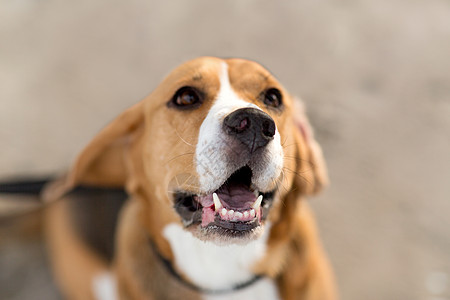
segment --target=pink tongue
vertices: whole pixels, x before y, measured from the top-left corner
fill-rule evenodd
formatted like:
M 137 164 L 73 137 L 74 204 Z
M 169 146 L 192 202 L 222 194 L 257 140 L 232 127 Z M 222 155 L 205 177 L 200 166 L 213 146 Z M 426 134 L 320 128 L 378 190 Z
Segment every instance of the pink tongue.
M 226 184 L 220 188 L 217 193 L 221 201 L 223 206 L 229 209 L 238 210 L 245 210 L 251 207 L 252 204 L 256 201 L 256 197 L 253 192 L 250 191 L 246 185 L 234 184 L 228 185 Z
M 235 184 L 225 185 L 215 192 L 218 194 L 218 195 L 223 206 L 228 209 L 232 209 L 236 211 L 243 210 L 248 210 L 251 206 L 256 200 L 256 197 L 253 192 L 250 191 L 247 186 L 243 185 Z M 204 196 L 196 197 L 196 202 L 197 201 L 203 206 L 202 213 L 202 226 L 205 227 L 210 223 L 214 221 L 215 213 L 213 205 L 214 203 L 212 194 Z
M 247 186 L 243 185 L 234 184 L 232 185 L 225 185 L 215 192 L 218 194 L 218 195 L 223 206 L 228 209 L 239 210 L 245 210 L 251 207 L 252 204 L 256 201 L 256 197 L 253 192 L 250 191 Z M 211 207 L 214 203 L 212 194 L 195 198 L 204 208 Z

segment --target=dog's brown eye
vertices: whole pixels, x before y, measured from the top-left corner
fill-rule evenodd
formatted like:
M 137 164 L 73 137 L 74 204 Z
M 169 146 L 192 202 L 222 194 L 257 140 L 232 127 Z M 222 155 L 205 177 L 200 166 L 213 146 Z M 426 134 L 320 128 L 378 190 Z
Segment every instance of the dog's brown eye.
M 281 93 L 278 89 L 274 88 L 271 88 L 267 90 L 264 95 L 264 103 L 269 106 L 276 108 L 280 106 L 282 103 L 282 97 Z
M 175 94 L 172 100 L 172 103 L 177 107 L 182 108 L 186 108 L 190 107 L 195 106 L 200 103 L 200 96 L 199 94 L 194 88 L 190 87 L 181 87 Z

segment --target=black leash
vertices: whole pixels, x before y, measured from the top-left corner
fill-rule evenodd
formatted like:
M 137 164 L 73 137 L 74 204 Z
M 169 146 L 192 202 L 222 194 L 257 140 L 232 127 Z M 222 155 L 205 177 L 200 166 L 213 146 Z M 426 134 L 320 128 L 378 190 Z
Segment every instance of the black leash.
M 44 178 L 46 179 L 30 180 L 26 180 L 8 181 L 0 183 L 0 193 L 5 194 L 14 194 L 35 195 L 39 195 L 42 190 L 47 183 L 51 181 L 51 178 Z
M 243 289 L 250 286 L 258 281 L 265 276 L 262 275 L 256 275 L 249 280 L 245 282 L 235 285 L 229 288 L 223 289 L 206 289 L 198 286 L 186 280 L 182 277 L 180 275 L 174 268 L 171 262 L 162 256 L 159 252 L 152 240 L 149 237 L 149 242 L 154 252 L 172 276 L 173 276 L 181 283 L 185 286 L 195 291 L 200 293 L 217 295 L 230 293 L 239 290 Z
M 30 179 L 12 180 L 8 181 L 0 182 L 0 196 L 4 197 L 5 201 L 15 201 L 20 202 L 27 201 L 31 203 L 34 203 L 33 207 L 24 207 L 23 209 L 5 213 L 0 212 L 0 223 L 13 221 L 19 218 L 38 211 L 44 207 L 45 205 L 38 196 L 46 185 L 48 183 L 53 179 L 51 178 L 42 178 L 40 179 Z M 26 196 L 32 196 L 30 197 L 16 197 L 21 195 Z M 11 199 L 7 199 L 9 195 Z M 2 201 L 1 197 L 0 201 Z

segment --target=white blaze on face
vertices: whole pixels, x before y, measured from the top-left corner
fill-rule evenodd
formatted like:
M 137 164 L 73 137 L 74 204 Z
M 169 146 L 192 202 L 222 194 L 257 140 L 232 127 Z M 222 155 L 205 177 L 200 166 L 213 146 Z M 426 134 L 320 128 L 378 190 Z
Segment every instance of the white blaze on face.
M 220 89 L 216 99 L 208 114 L 200 127 L 198 142 L 196 148 L 196 169 L 199 177 L 200 189 L 206 193 L 210 193 L 218 189 L 233 172 L 238 168 L 243 166 L 233 166 L 227 158 L 227 147 L 230 147 L 226 133 L 222 129 L 222 124 L 225 117 L 237 109 L 246 108 L 252 108 L 261 109 L 257 106 L 241 99 L 233 90 L 230 83 L 228 73 L 228 65 L 223 62 L 220 78 Z M 272 181 L 280 175 L 283 163 L 283 153 L 277 128 L 274 139 L 267 145 L 262 158 L 260 162 L 254 163 L 250 166 L 254 174 L 253 182 L 261 191 L 265 191 L 272 183 Z

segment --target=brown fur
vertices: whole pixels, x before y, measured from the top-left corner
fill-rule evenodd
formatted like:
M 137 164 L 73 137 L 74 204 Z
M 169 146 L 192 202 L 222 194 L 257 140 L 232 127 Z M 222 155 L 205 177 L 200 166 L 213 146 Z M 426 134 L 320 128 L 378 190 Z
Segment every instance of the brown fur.
M 161 231 L 165 225 L 173 222 L 181 224 L 179 216 L 175 213 L 168 189 L 174 179 L 185 179 L 180 183 L 187 191 L 198 192 L 198 185 L 194 163 L 194 154 L 200 126 L 207 114 L 220 87 L 218 75 L 223 60 L 207 57 L 191 61 L 174 70 L 147 98 L 128 109 L 96 136 L 80 155 L 69 174 L 47 190 L 44 196 L 49 200 L 59 197 L 79 184 L 120 187 L 125 187 L 131 197 L 121 215 L 116 241 L 117 251 L 113 265 L 109 265 L 78 238 L 63 216 L 71 213 L 61 203 L 49 213 L 47 225 L 52 255 L 57 276 L 67 296 L 72 299 L 88 299 L 90 280 L 101 271 L 112 268 L 117 276 L 121 299 L 199 299 L 199 295 L 181 285 L 162 267 L 149 243 L 150 238 L 159 253 L 168 260 L 174 259 L 171 248 Z M 283 299 L 329 300 L 336 299 L 331 272 L 317 237 L 312 215 L 302 198 L 318 191 L 326 182 L 326 173 L 320 150 L 313 138 L 306 118 L 293 99 L 268 71 L 256 63 L 239 59 L 224 60 L 228 65 L 231 86 L 240 97 L 259 106 L 273 118 L 280 133 L 285 157 L 284 167 L 277 200 L 268 217 L 273 224 L 268 243 L 268 253 L 255 269 L 255 273 L 266 275 L 275 279 Z M 178 88 L 186 85 L 195 86 L 206 94 L 205 102 L 198 109 L 182 112 L 168 108 L 166 104 Z M 258 101 L 261 90 L 277 86 L 284 96 L 284 108 L 281 112 L 268 109 Z

